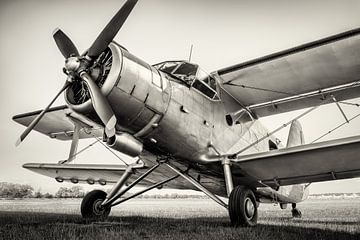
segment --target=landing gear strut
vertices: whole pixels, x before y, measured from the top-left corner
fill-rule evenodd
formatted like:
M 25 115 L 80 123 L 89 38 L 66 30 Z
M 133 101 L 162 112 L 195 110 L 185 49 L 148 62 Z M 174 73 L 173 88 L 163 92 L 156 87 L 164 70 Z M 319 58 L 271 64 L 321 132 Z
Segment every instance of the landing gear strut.
M 105 199 L 107 194 L 103 191 L 99 190 L 94 190 L 86 194 L 86 195 L 83 199 L 81 205 L 81 213 L 84 218 L 89 218 L 98 220 L 102 220 L 109 216 L 111 209 L 110 207 L 106 207 L 106 208 L 102 206 L 102 203 Z
M 302 214 L 300 210 L 296 208 L 296 203 L 292 203 L 292 209 L 291 211 L 293 218 L 301 218 L 302 216 Z
M 237 186 L 234 188 L 233 184 L 231 168 L 231 161 L 228 159 L 224 159 L 222 163 L 223 165 L 225 180 L 226 188 L 229 198 L 228 209 L 231 222 L 232 226 L 249 226 L 247 227 L 255 226 L 257 223 L 258 213 L 257 209 L 258 205 L 254 194 L 252 190 L 243 186 Z
M 249 226 L 247 227 L 255 226 L 257 223 L 258 214 L 257 207 L 256 199 L 252 190 L 241 186 L 236 186 L 232 191 L 229 198 L 229 213 L 232 225 L 235 226 Z

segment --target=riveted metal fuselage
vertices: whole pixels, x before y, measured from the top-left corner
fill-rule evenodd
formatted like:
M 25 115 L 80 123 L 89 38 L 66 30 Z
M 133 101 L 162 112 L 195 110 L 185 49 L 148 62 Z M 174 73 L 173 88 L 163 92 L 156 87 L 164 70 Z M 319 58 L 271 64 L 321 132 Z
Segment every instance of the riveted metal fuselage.
M 145 161 L 152 162 L 156 161 L 156 157 L 166 153 L 176 159 L 176 165 L 183 169 L 190 169 L 189 173 L 202 178 L 202 183 L 215 193 L 221 195 L 226 195 L 223 179 L 222 163 L 203 164 L 207 158 L 218 154 L 233 153 L 247 146 L 267 134 L 267 130 L 257 120 L 245 122 L 231 126 L 227 124 L 225 118 L 226 112 L 223 103 L 219 100 L 212 100 L 195 88 L 179 82 L 133 55 L 113 42 L 110 46 L 112 54 L 112 68 L 101 90 L 108 100 L 117 118 L 117 131 L 130 133 L 144 143 L 145 149 L 141 157 Z M 234 185 L 249 183 L 254 180 L 234 169 Z M 270 150 L 268 141 L 262 141 L 243 153 L 250 153 Z M 91 112 L 91 103 L 87 102 L 79 106 L 72 106 L 74 110 L 86 113 Z M 184 182 L 184 188 L 192 188 L 188 183 Z M 167 175 L 168 170 L 164 169 L 162 174 Z

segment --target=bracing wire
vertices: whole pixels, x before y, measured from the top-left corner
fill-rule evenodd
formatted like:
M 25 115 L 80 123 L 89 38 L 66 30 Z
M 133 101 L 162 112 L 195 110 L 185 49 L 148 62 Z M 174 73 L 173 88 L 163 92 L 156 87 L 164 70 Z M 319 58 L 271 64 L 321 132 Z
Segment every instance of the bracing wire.
M 349 120 L 349 122 L 346 121 L 332 129 L 326 133 L 317 138 L 310 143 L 313 143 L 330 134 L 336 130 L 340 128 L 346 124 L 350 122 L 356 118 L 360 116 L 360 114 L 355 115 L 352 119 L 351 117 Z
M 73 155 L 73 157 L 74 157 L 80 154 L 96 144 L 96 143 L 100 142 L 99 143 L 103 146 L 115 156 L 127 166 L 128 166 L 128 163 L 127 163 L 114 152 L 107 146 L 103 143 L 101 139 L 93 135 L 93 136 L 96 140 L 85 147 Z
M 311 142 L 312 143 L 316 142 L 326 136 L 330 134 L 338 129 L 342 127 L 348 123 L 349 123 L 353 120 L 359 117 L 360 115 L 360 114 L 358 114 L 353 117 L 349 119 L 349 120 L 342 123 L 334 128 L 323 134 L 322 135 Z M 345 102 L 341 101 L 343 102 L 338 102 L 342 104 L 350 105 L 358 107 L 360 107 L 360 104 L 354 103 Z
M 127 163 L 113 151 L 105 144 L 102 142 L 102 140 L 97 137 L 94 138 L 98 139 L 96 140 L 102 144 L 100 145 L 102 145 L 117 158 L 121 161 L 127 166 L 129 166 L 129 164 Z
M 74 157 L 80 154 L 97 143 L 99 141 L 97 138 L 97 140 L 91 143 L 87 146 L 82 149 L 73 155 L 73 157 Z

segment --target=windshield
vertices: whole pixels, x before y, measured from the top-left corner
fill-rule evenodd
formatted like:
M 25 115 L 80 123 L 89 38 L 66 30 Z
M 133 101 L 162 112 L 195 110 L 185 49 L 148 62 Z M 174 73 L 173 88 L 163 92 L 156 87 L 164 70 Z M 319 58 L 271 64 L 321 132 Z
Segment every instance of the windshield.
M 154 67 L 158 68 L 159 70 L 169 74 L 185 82 L 189 85 L 191 85 L 192 81 L 195 80 L 197 71 L 198 69 L 198 65 L 197 65 L 182 61 L 169 61 L 171 62 L 166 62 L 154 65 Z
M 219 99 L 217 95 L 216 88 L 216 82 L 214 78 L 204 71 L 200 69 L 198 65 L 183 61 L 169 61 L 153 65 L 157 68 L 157 69 L 170 75 L 174 77 L 184 83 L 188 86 L 191 86 L 198 90 L 205 95 L 211 99 L 215 100 Z

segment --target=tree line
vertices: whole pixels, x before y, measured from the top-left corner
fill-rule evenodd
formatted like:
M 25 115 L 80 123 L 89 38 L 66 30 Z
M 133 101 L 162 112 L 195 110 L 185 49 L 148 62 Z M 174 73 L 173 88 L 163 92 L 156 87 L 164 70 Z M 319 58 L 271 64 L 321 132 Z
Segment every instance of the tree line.
M 0 182 L 0 198 L 12 199 L 15 198 L 81 198 L 85 196 L 87 192 L 80 186 L 74 186 L 69 188 L 67 187 L 60 187 L 55 194 L 47 193 L 43 193 L 39 190 L 35 191 L 33 187 L 27 184 L 17 184 L 5 182 Z M 143 194 L 136 197 L 136 198 L 151 199 L 168 199 L 191 198 L 208 198 L 203 195 L 186 195 L 178 193 L 169 193 L 167 194 Z M 125 198 L 131 195 L 133 193 L 127 193 L 121 197 Z M 110 189 L 104 190 L 108 192 L 111 190 Z
M 60 187 L 56 193 L 54 194 L 48 193 L 43 193 L 39 190 L 35 191 L 33 187 L 27 184 L 19 184 L 4 182 L 0 182 L 0 198 L 5 198 L 9 199 L 14 198 L 80 198 L 84 197 L 86 193 L 85 192 L 82 187 L 78 186 L 74 186 L 70 188 L 64 187 Z

